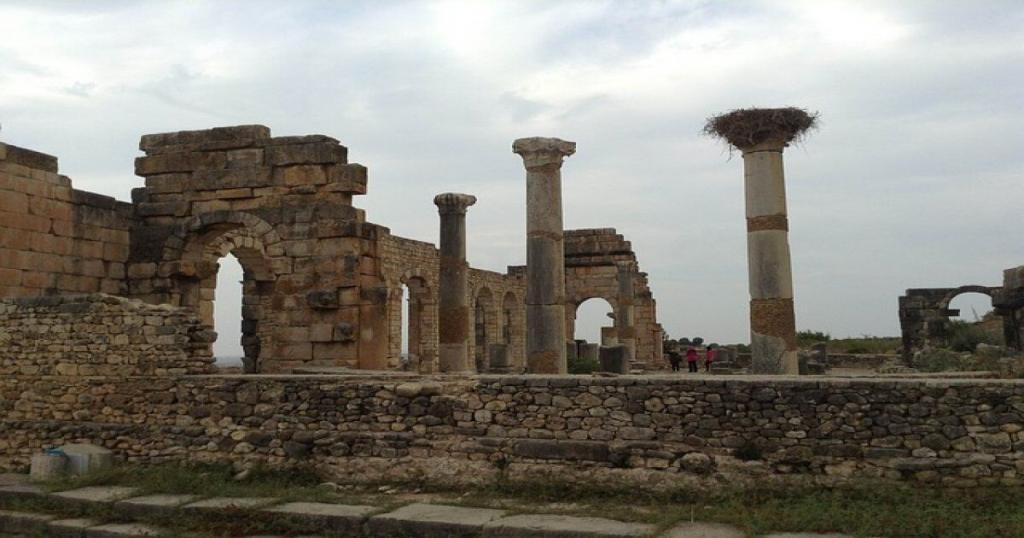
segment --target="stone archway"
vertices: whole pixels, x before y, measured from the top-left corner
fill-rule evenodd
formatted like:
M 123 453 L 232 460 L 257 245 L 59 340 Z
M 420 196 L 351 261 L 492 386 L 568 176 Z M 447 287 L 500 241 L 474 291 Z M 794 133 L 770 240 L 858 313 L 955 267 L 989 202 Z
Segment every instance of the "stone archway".
M 430 314 L 436 307 L 432 292 L 425 278 L 420 276 L 412 276 L 402 279 L 403 291 L 408 290 L 408 296 L 404 298 L 408 306 L 408 318 L 402 321 L 406 324 L 406 329 L 408 348 L 409 364 L 419 370 L 428 372 L 433 371 L 433 364 L 436 357 L 435 347 L 432 343 L 434 316 Z
M 954 288 L 942 288 L 908 289 L 905 295 L 899 298 L 899 310 L 904 356 L 908 358 L 917 350 L 927 345 L 945 345 L 950 325 L 950 318 L 959 315 L 959 310 L 950 310 L 949 305 L 957 296 L 969 293 L 979 293 L 995 299 L 1001 288 L 976 285 L 967 285 Z
M 220 260 L 230 254 L 237 259 L 243 270 L 242 289 L 242 336 L 243 362 L 246 373 L 260 372 L 262 350 L 271 348 L 276 324 L 270 315 L 276 278 L 270 252 L 281 248 L 278 239 L 268 224 L 251 215 L 233 212 L 219 212 L 193 218 L 172 238 L 178 240 L 165 248 L 165 259 L 178 270 L 171 273 L 174 302 L 181 306 L 193 308 L 207 327 L 214 328 L 214 302 L 216 295 L 216 278 Z

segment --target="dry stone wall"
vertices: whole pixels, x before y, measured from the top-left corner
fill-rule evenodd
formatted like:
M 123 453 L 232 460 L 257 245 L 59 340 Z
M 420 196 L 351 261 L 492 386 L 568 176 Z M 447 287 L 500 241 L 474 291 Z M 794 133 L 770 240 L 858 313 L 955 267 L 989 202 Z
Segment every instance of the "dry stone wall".
M 0 375 L 117 376 L 201 374 L 211 372 L 213 360 L 210 346 L 216 335 L 205 329 L 197 318 L 189 311 L 174 307 L 149 305 L 138 301 L 101 294 L 79 296 L 51 296 L 0 301 Z
M 908 380 L 825 381 L 718 378 L 700 380 L 650 376 L 617 378 L 514 376 L 407 382 L 295 376 L 148 378 L 85 378 L 18 376 L 0 379 L 0 468 L 20 468 L 42 447 L 72 441 L 96 442 L 115 450 L 120 457 L 141 463 L 184 459 L 314 465 L 345 480 L 425 480 L 458 482 L 523 477 L 535 471 L 546 480 L 591 480 L 604 476 L 621 484 L 672 485 L 695 475 L 716 478 L 789 476 L 835 480 L 868 477 L 958 486 L 1021 485 L 1024 478 L 1024 382 Z M 756 459 L 744 463 L 735 457 L 741 446 Z
M 116 201 L 112 198 L 73 189 L 69 178 L 58 173 L 58 163 L 56 157 L 11 145 L 0 143 L 0 297 L 29 297 L 67 293 L 97 293 L 123 294 L 126 290 L 124 278 L 129 248 L 129 232 L 132 222 L 131 204 Z

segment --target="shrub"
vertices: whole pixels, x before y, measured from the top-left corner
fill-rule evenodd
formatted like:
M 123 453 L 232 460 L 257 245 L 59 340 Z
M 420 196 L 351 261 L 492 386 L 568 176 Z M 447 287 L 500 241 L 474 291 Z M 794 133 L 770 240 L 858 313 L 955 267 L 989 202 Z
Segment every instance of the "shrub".
M 831 340 L 831 336 L 827 333 L 819 331 L 802 330 L 797 332 L 797 337 L 798 345 L 802 348 L 810 347 L 816 343 L 827 342 Z
M 977 324 L 965 322 L 961 320 L 952 320 L 947 327 L 947 340 L 949 347 L 955 351 L 969 352 L 973 352 L 979 344 L 999 345 L 999 341 Z
M 582 357 L 576 357 L 576 358 L 568 361 L 567 370 L 569 374 L 590 374 L 600 369 L 600 362 L 592 360 L 587 360 Z
M 913 362 L 913 366 L 919 370 L 926 372 L 935 372 L 956 371 L 965 369 L 964 359 L 960 354 L 945 348 L 937 348 L 923 350 L 914 355 Z

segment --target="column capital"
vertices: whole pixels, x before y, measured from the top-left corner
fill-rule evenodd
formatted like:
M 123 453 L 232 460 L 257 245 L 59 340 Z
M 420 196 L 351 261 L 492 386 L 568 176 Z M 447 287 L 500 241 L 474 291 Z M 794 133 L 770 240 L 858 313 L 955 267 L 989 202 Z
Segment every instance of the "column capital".
M 554 164 L 560 167 L 565 157 L 573 155 L 576 150 L 576 143 L 556 138 L 534 137 L 516 139 L 513 143 L 513 152 L 521 156 L 527 169 Z
M 465 214 L 468 207 L 474 205 L 478 199 L 475 196 L 467 194 L 457 193 L 443 193 L 435 196 L 434 203 L 438 208 L 440 214 Z

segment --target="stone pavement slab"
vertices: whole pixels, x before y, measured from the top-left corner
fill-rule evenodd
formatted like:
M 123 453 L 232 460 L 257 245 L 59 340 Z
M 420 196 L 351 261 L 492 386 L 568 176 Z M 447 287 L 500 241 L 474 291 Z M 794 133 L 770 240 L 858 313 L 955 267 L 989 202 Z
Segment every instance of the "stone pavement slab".
M 24 485 L 29 483 L 29 475 L 18 473 L 0 473 L 0 486 L 11 486 Z
M 216 497 L 195 502 L 185 505 L 181 508 L 187 510 L 202 510 L 207 511 L 230 510 L 253 510 L 263 508 L 279 502 L 277 498 L 243 497 Z
M 371 517 L 367 523 L 368 534 L 374 536 L 435 537 L 480 537 L 483 525 L 503 516 L 507 512 L 500 510 L 459 507 L 455 506 L 414 503 L 390 512 Z
M 525 514 L 498 519 L 485 524 L 483 528 L 483 537 L 490 538 L 609 538 L 644 537 L 652 535 L 655 529 L 653 525 L 624 522 L 600 518 L 542 514 Z
M 56 538 L 82 538 L 86 529 L 97 525 L 97 522 L 87 519 L 63 519 L 50 522 L 44 536 Z
M 46 528 L 46 524 L 54 519 L 53 516 L 23 512 L 0 510 L 0 536 L 5 536 L 5 533 L 32 533 Z
M 112 503 L 119 500 L 133 496 L 138 492 L 137 488 L 118 486 L 92 486 L 82 488 L 54 493 L 53 496 L 68 500 L 90 503 Z
M 293 502 L 263 510 L 262 512 L 271 514 L 288 516 L 309 524 L 316 525 L 319 529 L 359 534 L 366 519 L 380 508 L 369 506 L 333 504 L 305 502 Z
M 675 525 L 660 537 L 663 538 L 746 538 L 746 533 L 738 528 L 729 525 L 714 523 L 688 522 Z
M 136 515 L 143 515 L 167 512 L 172 511 L 188 503 L 194 502 L 200 497 L 196 495 L 183 495 L 161 494 L 127 498 L 115 503 L 115 508 L 124 512 Z
M 109 524 L 87 528 L 84 534 L 85 538 L 130 538 L 158 536 L 165 532 L 158 528 L 146 525 L 135 523 L 122 523 L 118 524 Z
M 26 498 L 37 497 L 45 495 L 45 491 L 40 486 L 25 484 L 23 485 L 12 485 L 0 487 L 0 498 Z
M 853 536 L 845 534 L 835 533 L 827 533 L 823 534 L 817 533 L 806 533 L 799 532 L 795 533 L 774 533 L 762 536 L 762 538 L 854 538 Z

